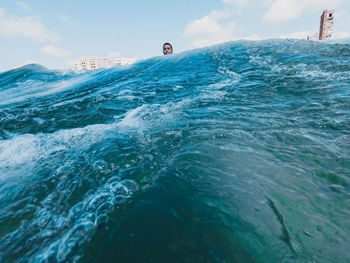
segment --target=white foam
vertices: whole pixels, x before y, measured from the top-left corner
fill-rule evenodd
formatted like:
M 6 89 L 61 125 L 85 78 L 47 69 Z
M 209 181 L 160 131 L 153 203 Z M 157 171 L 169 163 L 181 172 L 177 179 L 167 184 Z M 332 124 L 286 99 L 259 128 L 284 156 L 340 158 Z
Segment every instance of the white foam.
M 15 136 L 7 140 L 0 141 L 0 168 L 6 168 L 18 166 L 27 163 L 35 161 L 41 158 L 44 158 L 55 152 L 63 150 L 68 150 L 74 148 L 79 148 L 80 151 L 86 149 L 91 145 L 104 139 L 103 133 L 108 130 L 115 129 L 115 124 L 98 124 L 94 125 L 90 125 L 83 128 L 77 128 L 57 131 L 57 132 L 50 134 L 42 134 L 42 133 L 34 135 L 30 134 Z
M 129 111 L 119 123 L 90 125 L 82 128 L 78 128 L 62 130 L 49 134 L 45 134 L 41 133 L 33 135 L 34 134 L 13 135 L 10 139 L 0 141 L 0 169 L 19 166 L 27 163 L 34 162 L 51 154 L 58 151 L 66 151 L 72 149 L 77 149 L 83 151 L 92 145 L 106 139 L 105 132 L 111 130 L 123 132 L 124 128 L 138 129 L 136 130 L 142 134 L 144 130 L 157 124 L 157 120 L 168 119 L 173 116 L 173 112 L 181 108 L 185 101 L 177 103 L 169 103 L 164 105 L 156 104 L 146 104 Z
M 141 119 L 140 116 L 142 111 L 148 107 L 148 105 L 144 105 L 140 106 L 127 112 L 125 116 L 122 120 L 122 121 L 118 123 L 118 126 L 121 127 L 140 127 L 141 123 Z
M 187 105 L 193 103 L 193 100 L 185 99 L 178 102 L 169 102 L 165 104 L 145 104 L 129 111 L 128 111 L 124 117 L 117 125 L 120 128 L 136 128 L 142 132 L 149 128 L 156 126 L 161 122 L 173 120 L 177 115 L 181 113 L 180 111 Z

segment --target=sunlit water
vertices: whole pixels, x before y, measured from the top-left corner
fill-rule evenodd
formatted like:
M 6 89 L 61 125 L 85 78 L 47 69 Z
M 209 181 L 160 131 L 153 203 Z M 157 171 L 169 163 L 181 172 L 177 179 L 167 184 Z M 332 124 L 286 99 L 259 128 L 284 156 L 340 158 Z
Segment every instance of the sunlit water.
M 232 42 L 209 48 L 144 60 L 128 68 L 115 68 L 79 74 L 50 71 L 38 65 L 31 65 L 0 73 L 0 262 L 282 262 L 350 262 L 350 43 L 327 44 L 308 41 L 272 40 L 260 42 Z

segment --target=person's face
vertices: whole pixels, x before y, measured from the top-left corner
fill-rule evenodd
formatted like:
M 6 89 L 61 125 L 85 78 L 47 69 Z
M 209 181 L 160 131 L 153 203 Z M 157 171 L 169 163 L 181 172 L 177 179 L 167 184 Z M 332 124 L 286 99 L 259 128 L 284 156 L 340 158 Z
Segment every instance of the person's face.
M 166 55 L 174 53 L 173 52 L 172 47 L 169 45 L 164 45 L 163 48 L 163 54 Z

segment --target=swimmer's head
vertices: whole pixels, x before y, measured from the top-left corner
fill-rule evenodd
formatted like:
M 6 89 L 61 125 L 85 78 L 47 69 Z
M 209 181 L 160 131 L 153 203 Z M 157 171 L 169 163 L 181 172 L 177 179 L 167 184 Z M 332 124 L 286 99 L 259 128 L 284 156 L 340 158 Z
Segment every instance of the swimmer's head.
M 163 54 L 166 55 L 171 54 L 173 53 L 173 49 L 171 44 L 169 43 L 164 43 L 163 46 Z

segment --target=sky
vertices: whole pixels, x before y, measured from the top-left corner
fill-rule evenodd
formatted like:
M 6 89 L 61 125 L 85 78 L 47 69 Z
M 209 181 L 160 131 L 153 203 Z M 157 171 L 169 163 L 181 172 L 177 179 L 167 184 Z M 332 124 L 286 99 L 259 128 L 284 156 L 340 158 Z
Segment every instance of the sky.
M 325 9 L 335 9 L 334 33 L 336 38 L 350 37 L 350 0 L 187 0 L 166 1 L 154 0 L 144 1 L 138 0 L 59 0 L 25 0 L 21 1 L 11 0 L 0 0 L 0 72 L 19 66 L 31 63 L 37 63 L 52 69 L 71 69 L 80 58 L 100 57 L 113 59 L 119 57 L 138 58 L 142 59 L 162 55 L 162 46 L 163 42 L 170 42 L 173 46 L 175 54 L 186 50 L 208 46 L 223 42 L 240 39 L 257 40 L 269 38 L 306 38 L 308 34 L 318 32 L 321 12 Z

